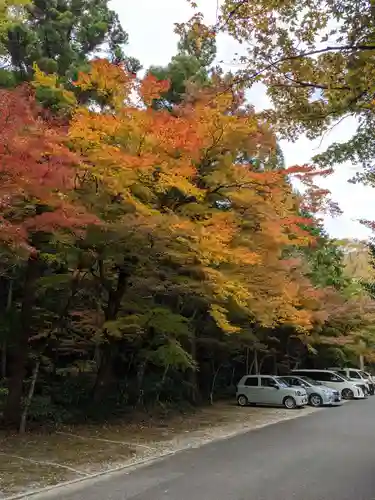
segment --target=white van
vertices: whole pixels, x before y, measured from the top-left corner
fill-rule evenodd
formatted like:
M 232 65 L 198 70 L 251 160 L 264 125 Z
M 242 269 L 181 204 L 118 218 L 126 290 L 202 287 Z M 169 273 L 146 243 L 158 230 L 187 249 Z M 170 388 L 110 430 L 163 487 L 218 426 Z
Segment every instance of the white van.
M 323 384 L 328 387 L 330 387 L 339 391 L 343 399 L 355 399 L 353 398 L 361 399 L 365 398 L 364 391 L 358 385 L 343 377 L 334 371 L 330 370 L 308 369 L 299 369 L 291 371 L 294 375 L 305 376 L 317 381 Z
M 338 368 L 332 367 L 328 369 L 334 371 L 340 375 L 345 377 L 355 384 L 360 386 L 365 393 L 370 394 L 374 391 L 371 390 L 371 384 L 369 379 L 364 372 L 358 369 L 354 368 Z

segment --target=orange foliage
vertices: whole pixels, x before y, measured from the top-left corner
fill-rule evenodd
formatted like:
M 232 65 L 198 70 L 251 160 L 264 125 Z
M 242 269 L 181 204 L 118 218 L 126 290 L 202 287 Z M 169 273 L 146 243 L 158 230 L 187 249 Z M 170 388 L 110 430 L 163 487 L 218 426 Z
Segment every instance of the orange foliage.
M 14 90 L 0 90 L 0 129 L 0 238 L 8 243 L 20 245 L 32 251 L 31 234 L 40 231 L 57 231 L 61 229 L 78 230 L 97 219 L 88 214 L 82 206 L 72 202 L 70 193 L 74 185 L 75 168 L 80 159 L 64 145 L 65 132 L 62 127 L 52 121 L 42 117 L 40 111 L 36 106 L 33 94 L 26 85 Z
M 164 219 L 170 233 L 170 238 L 180 242 L 187 255 L 193 255 L 203 270 L 207 281 L 219 303 L 235 302 L 247 312 L 249 319 L 270 325 L 280 322 L 294 324 L 303 329 L 311 329 L 320 296 L 303 275 L 303 270 L 297 266 L 292 273 L 283 260 L 284 248 L 310 244 L 313 240 L 310 234 L 300 227 L 312 221 L 297 216 L 299 201 L 292 192 L 287 176 L 313 173 L 308 166 L 279 171 L 257 171 L 248 162 L 238 160 L 245 151 L 251 156 L 261 147 L 262 140 L 269 142 L 273 132 L 259 120 L 252 109 L 244 107 L 240 96 L 219 88 L 202 91 L 171 112 L 151 109 L 150 103 L 167 89 L 167 82 L 158 82 L 149 76 L 138 82 L 118 66 L 108 67 L 108 62 L 97 60 L 89 74 L 80 76 L 75 84 L 83 90 L 93 89 L 106 91 L 108 107 L 100 110 L 77 108 L 71 123 L 69 134 L 72 145 L 87 157 L 81 168 L 101 182 L 104 189 L 132 205 L 137 213 L 156 221 Z M 215 313 L 223 324 L 222 308 Z M 225 208 L 218 206 L 219 201 L 230 204 Z

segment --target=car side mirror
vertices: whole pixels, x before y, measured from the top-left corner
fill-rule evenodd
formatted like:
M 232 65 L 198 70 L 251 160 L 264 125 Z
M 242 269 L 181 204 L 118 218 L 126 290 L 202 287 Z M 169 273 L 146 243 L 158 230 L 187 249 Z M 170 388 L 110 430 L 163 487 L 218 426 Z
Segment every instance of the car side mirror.
M 274 388 L 278 390 L 281 388 L 277 385 L 275 385 Z

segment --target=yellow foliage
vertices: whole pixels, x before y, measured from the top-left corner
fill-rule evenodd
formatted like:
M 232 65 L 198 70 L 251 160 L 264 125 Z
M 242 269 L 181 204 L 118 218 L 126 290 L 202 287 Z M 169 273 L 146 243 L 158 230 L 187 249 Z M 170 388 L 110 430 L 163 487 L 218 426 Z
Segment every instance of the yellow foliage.
M 112 66 L 107 61 L 97 60 L 92 63 L 90 72 L 80 75 L 75 85 L 84 91 L 94 91 L 105 98 L 100 110 L 77 107 L 69 131 L 71 143 L 85 158 L 81 168 L 101 183 L 106 190 L 133 205 L 135 212 L 149 219 L 158 231 L 163 230 L 175 247 L 167 249 L 170 257 L 195 262 L 204 272 L 206 286 L 221 305 L 212 308 L 211 315 L 224 331 L 231 333 L 239 330 L 226 316 L 225 303 L 235 303 L 251 321 L 270 326 L 282 323 L 292 324 L 305 331 L 311 328 L 319 299 L 310 285 L 303 280 L 303 272 L 298 267 L 292 274 L 282 261 L 285 247 L 307 245 L 312 237 L 300 227 L 301 221 L 296 215 L 297 201 L 283 171 L 257 170 L 237 159 L 244 153 L 253 154 L 261 147 L 272 148 L 273 134 L 251 109 L 237 109 L 233 94 L 223 89 L 200 92 L 192 103 L 188 101 L 171 112 L 152 109 L 149 105 L 167 86 L 167 82 L 157 82 L 151 79 L 138 81 L 118 66 Z M 213 200 L 214 196 L 231 201 L 227 210 L 218 209 Z M 148 197 L 137 198 L 141 185 Z
M 48 89 L 54 92 L 59 101 L 73 107 L 77 104 L 76 98 L 73 92 L 67 90 L 62 83 L 59 83 L 59 78 L 57 74 L 48 74 L 44 72 L 40 69 L 35 62 L 33 66 L 34 72 L 34 77 L 32 83 L 35 89 Z

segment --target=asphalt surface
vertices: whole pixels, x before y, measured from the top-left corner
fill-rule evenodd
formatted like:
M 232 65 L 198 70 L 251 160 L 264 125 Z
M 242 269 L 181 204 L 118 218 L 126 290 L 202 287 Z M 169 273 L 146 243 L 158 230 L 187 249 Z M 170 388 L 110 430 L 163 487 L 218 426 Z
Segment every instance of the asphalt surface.
M 176 454 L 169 458 L 132 471 L 117 473 L 95 481 L 82 483 L 72 489 L 59 489 L 54 494 L 42 497 L 69 500 L 273 500 L 375 500 L 375 396 L 366 400 L 349 402 L 341 407 L 323 409 L 311 415 L 262 428 L 233 438 Z

